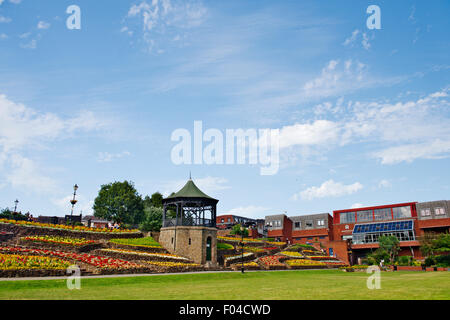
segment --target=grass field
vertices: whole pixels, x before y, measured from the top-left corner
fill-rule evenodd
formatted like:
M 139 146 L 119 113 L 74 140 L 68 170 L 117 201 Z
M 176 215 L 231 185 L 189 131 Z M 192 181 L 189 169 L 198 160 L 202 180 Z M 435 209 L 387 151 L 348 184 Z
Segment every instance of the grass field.
M 113 278 L 81 279 L 81 290 L 67 290 L 66 280 L 0 281 L 0 299 L 80 299 L 84 300 L 91 299 L 186 299 L 190 300 L 201 299 L 227 300 L 250 299 L 403 299 L 450 299 L 450 272 L 386 272 L 381 274 L 381 289 L 375 290 L 367 289 L 366 282 L 369 275 L 365 273 L 347 273 L 336 270 L 307 270 L 309 271 L 265 272 L 248 272 L 243 275 L 239 273 L 216 273 L 165 275 Z

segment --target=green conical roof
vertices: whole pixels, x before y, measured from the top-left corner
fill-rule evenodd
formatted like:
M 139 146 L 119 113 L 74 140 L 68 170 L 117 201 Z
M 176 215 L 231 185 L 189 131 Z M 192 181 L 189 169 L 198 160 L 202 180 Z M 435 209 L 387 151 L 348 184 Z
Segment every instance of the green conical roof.
M 188 198 L 205 198 L 215 200 L 217 200 L 207 195 L 198 188 L 192 180 L 190 178 L 183 188 L 176 193 L 166 198 L 166 199 L 181 198 L 179 197 Z

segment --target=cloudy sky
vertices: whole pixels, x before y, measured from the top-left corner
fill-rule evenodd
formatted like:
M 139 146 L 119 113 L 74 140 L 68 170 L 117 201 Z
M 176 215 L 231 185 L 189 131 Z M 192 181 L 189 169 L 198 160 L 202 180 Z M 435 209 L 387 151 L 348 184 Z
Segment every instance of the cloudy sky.
M 193 180 L 208 194 L 219 199 L 219 214 L 229 213 L 254 217 L 286 212 L 290 215 L 318 213 L 353 207 L 414 201 L 450 199 L 450 152 L 449 1 L 242 1 L 161 0 L 105 1 L 0 0 L 0 208 L 13 207 L 15 198 L 20 200 L 19 209 L 38 215 L 64 215 L 70 213 L 69 199 L 75 182 L 80 186 L 76 213 L 90 214 L 93 201 L 101 185 L 114 181 L 131 180 L 143 196 L 158 191 L 167 194 L 180 188 L 192 172 Z M 183 127 L 192 133 L 195 120 L 203 122 L 204 129 L 280 129 L 280 169 L 276 175 L 262 176 L 258 165 L 174 165 L 170 153 L 176 143 L 170 139 L 173 131 Z M 75 2 L 81 8 L 81 29 L 68 30 L 66 22 L 70 15 L 65 10 Z M 381 8 L 381 30 L 367 28 L 366 21 L 370 15 L 365 11 L 373 3 Z

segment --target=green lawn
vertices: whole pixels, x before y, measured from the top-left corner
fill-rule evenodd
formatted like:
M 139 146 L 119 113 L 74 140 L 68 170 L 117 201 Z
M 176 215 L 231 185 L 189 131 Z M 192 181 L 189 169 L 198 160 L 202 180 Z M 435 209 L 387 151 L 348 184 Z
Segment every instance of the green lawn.
M 82 279 L 81 290 L 75 290 L 71 291 L 67 289 L 65 280 L 7 281 L 0 281 L 0 299 L 190 299 L 224 299 L 228 300 L 243 299 L 394 299 L 450 299 L 450 272 L 387 272 L 381 273 L 381 290 L 370 290 L 366 288 L 367 273 L 347 273 L 335 270 L 312 270 L 307 271 L 268 272 L 230 273 L 188 274 L 116 278 Z
M 110 242 L 119 244 L 135 246 L 140 246 L 147 247 L 145 246 L 154 247 L 160 247 L 162 246 L 151 237 L 143 237 L 141 238 L 127 238 L 111 239 Z

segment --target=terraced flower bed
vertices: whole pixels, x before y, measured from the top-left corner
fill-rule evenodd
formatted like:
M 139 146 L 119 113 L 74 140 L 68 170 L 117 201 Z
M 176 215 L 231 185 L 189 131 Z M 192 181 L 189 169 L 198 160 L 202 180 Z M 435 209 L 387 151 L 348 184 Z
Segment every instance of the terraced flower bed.
M 231 256 L 225 255 L 224 258 L 224 266 L 227 267 L 234 263 L 245 261 L 249 261 L 255 259 L 255 257 L 254 253 L 248 252 L 244 252 L 244 254 L 230 255 Z
M 93 250 L 101 246 L 100 242 L 93 240 L 88 240 L 84 238 L 74 238 L 54 236 L 49 236 L 46 235 L 42 236 L 29 236 L 20 238 L 20 243 L 25 245 L 29 247 L 37 248 L 39 249 L 43 247 L 64 251 L 84 252 Z
M 193 263 L 174 262 L 166 261 L 145 261 L 144 263 L 148 264 L 149 265 L 159 272 L 181 272 L 196 271 L 200 271 L 204 269 L 201 265 Z
M 300 258 L 304 256 L 300 253 L 295 251 L 282 251 L 280 252 L 283 256 L 284 255 L 288 257 L 292 257 L 296 258 L 294 257 Z
M 122 259 L 130 260 L 128 259 L 137 260 L 163 261 L 182 262 L 187 262 L 190 260 L 181 256 L 165 253 L 155 253 L 139 251 L 128 250 L 122 249 L 102 249 L 94 251 L 95 254 L 106 255 Z
M 273 270 L 281 270 L 286 269 L 286 265 L 282 262 L 288 258 L 281 256 L 272 255 L 270 256 L 265 256 L 258 259 L 258 262 L 263 268 Z
M 232 237 L 218 236 L 217 239 L 223 242 L 239 243 L 243 240 L 240 237 Z M 244 244 L 251 245 L 261 245 L 265 242 L 263 240 L 259 239 L 247 238 L 245 238 L 243 239 Z
M 340 261 L 334 257 L 328 256 L 308 256 L 308 259 L 317 260 L 325 260 L 336 261 Z
M 55 257 L 71 261 L 75 261 L 87 264 L 96 268 L 97 273 L 107 273 L 112 272 L 116 273 L 129 272 L 133 273 L 136 272 L 145 272 L 146 268 L 139 264 L 120 259 L 115 259 L 107 257 L 88 254 L 82 254 L 70 252 L 56 251 L 40 249 L 34 249 L 18 247 L 8 247 L 0 246 L 0 253 L 11 254 L 33 255 L 37 255 Z
M 66 270 L 71 264 L 70 262 L 57 258 L 41 256 L 26 255 L 4 254 L 0 254 L 0 277 L 9 277 L 40 276 L 57 276 L 64 275 Z
M 257 263 L 253 261 L 249 262 L 247 262 L 243 264 L 245 270 L 260 270 L 261 268 L 261 266 Z M 242 266 L 242 264 L 236 263 L 238 264 L 233 264 L 229 267 L 235 271 L 241 270 Z
M 52 224 L 23 221 L 19 221 L 3 219 L 0 219 L 0 230 L 2 231 L 11 232 L 19 236 L 49 235 L 55 236 L 70 237 L 74 236 L 79 237 L 83 237 L 89 239 L 102 239 L 138 237 L 142 237 L 141 231 L 135 230 L 115 229 L 111 230 L 106 228 L 105 229 L 97 228 L 91 228 L 83 226 L 72 226 Z
M 291 259 L 285 261 L 286 265 L 291 269 L 299 269 L 318 268 L 326 268 L 327 265 L 324 263 L 319 261 L 315 261 L 306 259 Z

